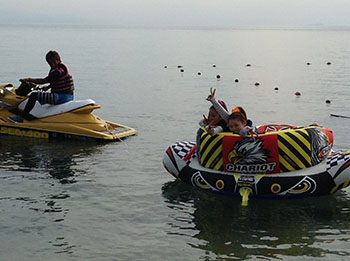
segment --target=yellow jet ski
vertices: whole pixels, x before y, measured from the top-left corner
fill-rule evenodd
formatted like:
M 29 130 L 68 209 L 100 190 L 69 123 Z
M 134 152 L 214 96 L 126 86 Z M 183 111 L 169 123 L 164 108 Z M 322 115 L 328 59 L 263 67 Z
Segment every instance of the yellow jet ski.
M 12 117 L 18 113 L 18 110 L 23 110 L 27 101 L 28 96 L 28 92 L 32 91 L 38 86 L 32 85 L 29 91 L 24 93 L 20 92 L 20 87 L 16 88 L 11 84 L 0 84 L 0 134 L 22 136 L 47 139 L 58 138 L 69 138 L 93 140 L 116 141 L 129 136 L 137 134 L 137 131 L 133 128 L 104 120 L 92 114 L 92 111 L 101 107 L 91 99 L 76 101 L 72 101 L 58 105 L 52 105 L 46 104 L 42 105 L 37 101 L 30 113 L 34 120 L 25 120 L 21 123 L 14 123 L 7 118 Z

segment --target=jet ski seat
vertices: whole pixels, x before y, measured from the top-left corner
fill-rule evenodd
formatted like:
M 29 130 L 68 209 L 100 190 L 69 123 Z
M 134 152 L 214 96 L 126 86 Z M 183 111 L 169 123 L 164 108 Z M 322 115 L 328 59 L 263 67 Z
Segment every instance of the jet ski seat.
M 47 104 L 41 105 L 37 100 L 35 104 L 35 105 L 31 111 L 30 114 L 37 118 L 42 118 L 59 114 L 75 110 L 88 105 L 96 105 L 95 101 L 91 99 L 87 99 L 85 100 L 79 100 L 71 101 L 61 104 L 57 105 L 53 105 Z M 26 99 L 18 105 L 18 108 L 23 111 L 28 100 L 29 99 Z

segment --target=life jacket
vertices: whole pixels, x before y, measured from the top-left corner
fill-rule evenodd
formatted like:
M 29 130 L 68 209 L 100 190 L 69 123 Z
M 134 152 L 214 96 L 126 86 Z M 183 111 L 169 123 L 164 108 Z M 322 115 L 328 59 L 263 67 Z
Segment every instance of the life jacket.
M 61 75 L 61 71 L 62 71 L 66 72 L 60 76 L 57 80 L 50 82 L 51 91 L 54 93 L 58 93 L 73 94 L 74 88 L 74 84 L 72 76 L 67 66 L 62 63 L 60 63 L 58 67 L 59 68 L 52 69 L 50 70 L 49 75 L 55 71 L 55 70 L 59 70 L 59 71 Z

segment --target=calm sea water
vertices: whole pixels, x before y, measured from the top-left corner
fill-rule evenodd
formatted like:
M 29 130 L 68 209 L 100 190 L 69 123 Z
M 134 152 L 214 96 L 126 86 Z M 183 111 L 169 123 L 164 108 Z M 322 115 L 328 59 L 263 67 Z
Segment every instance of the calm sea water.
M 209 104 L 205 99 L 211 86 L 217 89 L 217 97 L 226 101 L 229 107 L 243 105 L 255 124 L 282 123 L 305 125 L 315 122 L 335 130 L 335 149 L 350 149 L 350 120 L 330 117 L 331 113 L 350 116 L 350 30 L 251 29 L 222 30 L 128 29 L 107 27 L 2 25 L 0 47 L 0 82 L 10 82 L 16 85 L 21 77 L 44 77 L 50 69 L 43 58 L 48 50 L 58 50 L 73 74 L 76 86 L 76 99 L 93 98 L 102 108 L 94 112 L 103 118 L 135 127 L 140 133 L 121 142 L 105 144 L 69 141 L 45 141 L 6 136 L 0 136 L 0 260 L 282 260 L 347 260 L 350 256 L 350 190 L 346 189 L 331 196 L 293 200 L 250 200 L 247 207 L 240 206 L 240 199 L 208 194 L 176 181 L 166 172 L 161 163 L 164 151 L 170 144 L 180 140 L 194 141 L 199 119 L 208 112 Z M 293 95 L 297 91 L 302 92 L 300 98 Z M 177 65 L 182 65 L 185 72 L 180 72 Z

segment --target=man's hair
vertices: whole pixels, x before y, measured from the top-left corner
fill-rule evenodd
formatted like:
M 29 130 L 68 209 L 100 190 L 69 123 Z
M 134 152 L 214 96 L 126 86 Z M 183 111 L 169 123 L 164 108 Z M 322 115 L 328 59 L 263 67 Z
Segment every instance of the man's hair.
M 46 61 L 48 62 L 54 59 L 60 61 L 61 63 L 61 59 L 60 56 L 57 51 L 50 50 L 46 55 Z

